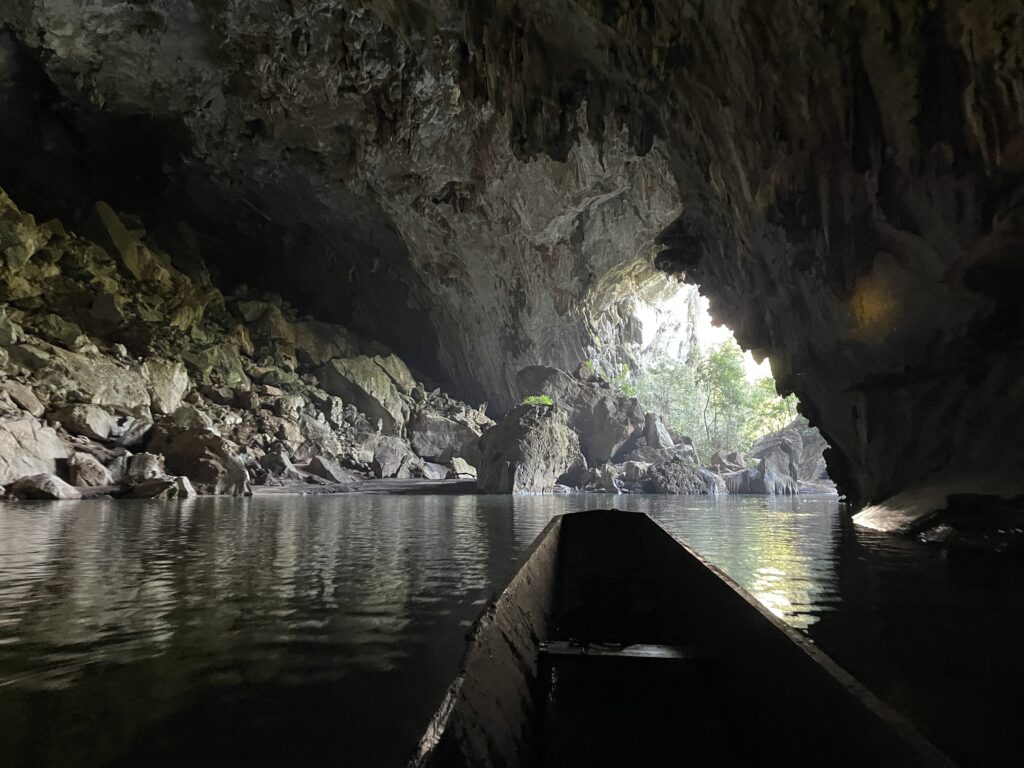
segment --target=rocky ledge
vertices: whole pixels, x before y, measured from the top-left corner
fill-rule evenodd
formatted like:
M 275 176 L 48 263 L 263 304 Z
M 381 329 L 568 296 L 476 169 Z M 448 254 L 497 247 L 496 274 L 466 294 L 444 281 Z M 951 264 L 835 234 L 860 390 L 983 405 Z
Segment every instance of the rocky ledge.
M 494 423 L 480 409 L 455 400 L 417 380 L 404 361 L 380 344 L 357 336 L 342 326 L 302 316 L 274 294 L 258 294 L 242 287 L 227 297 L 214 287 L 201 260 L 179 240 L 173 257 L 150 238 L 141 223 L 100 203 L 94 207 L 82 238 L 65 230 L 59 222 L 37 223 L 0 190 L 0 485 L 10 497 L 72 499 L 84 494 L 173 498 L 204 494 L 246 495 L 257 486 L 349 484 L 365 478 L 470 477 L 475 470 L 462 458 L 463 448 Z

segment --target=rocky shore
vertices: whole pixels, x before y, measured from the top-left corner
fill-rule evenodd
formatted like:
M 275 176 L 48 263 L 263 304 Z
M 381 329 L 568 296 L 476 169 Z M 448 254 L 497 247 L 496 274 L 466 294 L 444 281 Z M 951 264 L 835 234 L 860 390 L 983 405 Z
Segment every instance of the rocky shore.
M 637 400 L 619 392 L 583 364 L 573 375 L 544 365 L 524 368 L 517 377 L 518 390 L 525 403 L 512 410 L 498 426 L 466 448 L 478 467 L 480 488 L 489 492 L 520 493 L 581 490 L 612 493 L 629 492 L 718 495 L 732 493 L 793 496 L 800 493 L 835 493 L 835 486 L 827 479 L 822 451 L 828 446 L 817 431 L 800 417 L 784 429 L 755 441 L 747 458 L 738 453 L 717 453 L 702 462 L 690 438 L 670 430 L 658 414 L 643 412 Z
M 183 498 L 198 494 L 249 495 L 255 488 L 294 492 L 382 491 L 371 479 L 476 480 L 476 490 L 492 493 L 531 493 L 579 490 L 610 492 L 796 494 L 823 475 L 822 442 L 816 431 L 796 424 L 759 442 L 749 457 L 715 455 L 703 464 L 688 437 L 671 432 L 658 415 L 642 411 L 636 399 L 623 395 L 583 365 L 573 375 L 544 365 L 521 369 L 515 383 L 525 404 L 512 408 L 497 426 L 481 406 L 463 403 L 424 383 L 403 360 L 381 344 L 301 313 L 277 296 L 240 287 L 227 296 L 215 287 L 185 229 L 165 235 L 165 251 L 140 222 L 100 202 L 94 206 L 79 237 L 56 221 L 38 223 L 0 191 L 0 483 L 7 498 L 70 499 L 99 495 L 133 498 Z
M 181 498 L 197 494 L 247 495 L 255 487 L 348 485 L 369 478 L 470 478 L 474 470 L 461 456 L 461 447 L 493 424 L 482 409 L 458 401 L 418 380 L 401 359 L 379 344 L 356 336 L 344 327 L 301 315 L 278 297 L 240 288 L 228 297 L 215 288 L 184 229 L 163 251 L 138 222 L 100 202 L 94 207 L 82 238 L 65 230 L 59 222 L 38 223 L 0 191 L 0 484 L 9 497 L 71 499 L 98 493 L 129 497 Z

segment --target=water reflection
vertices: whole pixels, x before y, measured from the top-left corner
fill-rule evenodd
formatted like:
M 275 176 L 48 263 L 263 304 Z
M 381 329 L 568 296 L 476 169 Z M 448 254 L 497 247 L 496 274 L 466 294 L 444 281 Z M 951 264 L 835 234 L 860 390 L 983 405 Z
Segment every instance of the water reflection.
M 198 500 L 176 504 L 138 502 L 6 505 L 0 508 L 0 764 L 7 766 L 177 765 L 216 762 L 274 765 L 330 756 L 348 766 L 401 764 L 458 664 L 466 628 L 554 513 L 609 505 L 649 512 L 747 588 L 778 615 L 800 628 L 810 626 L 837 601 L 832 555 L 838 522 L 834 503 L 799 500 L 771 503 L 762 499 L 666 497 L 368 497 L 341 496 Z

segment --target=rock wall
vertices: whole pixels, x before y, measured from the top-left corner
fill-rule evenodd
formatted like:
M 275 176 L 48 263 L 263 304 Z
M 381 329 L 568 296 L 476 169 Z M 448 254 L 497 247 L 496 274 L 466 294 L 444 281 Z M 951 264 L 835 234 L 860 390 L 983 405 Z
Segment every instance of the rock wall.
M 1021 260 L 1024 207 L 1024 15 L 999 0 L 881 3 L 876 0 L 788 0 L 779 3 L 604 0 L 434 0 L 412 4 L 320 0 L 273 5 L 254 0 L 61 3 L 15 0 L 0 8 L 0 24 L 13 30 L 0 55 L 5 116 L 0 180 L 34 206 L 81 207 L 82 201 L 121 194 L 175 232 L 181 220 L 224 281 L 277 283 L 297 305 L 383 338 L 411 361 L 457 384 L 462 395 L 510 406 L 517 369 L 540 362 L 566 368 L 585 354 L 606 317 L 614 329 L 627 329 L 625 297 L 651 283 L 649 244 L 664 229 L 658 267 L 697 280 L 743 345 L 771 358 L 781 389 L 796 392 L 830 444 L 829 471 L 855 504 L 954 476 L 979 492 L 1004 481 L 1020 489 L 1021 453 L 1009 440 L 1023 426 Z
M 138 497 L 249 493 L 252 485 L 348 483 L 369 476 L 442 478 L 471 471 L 460 459 L 464 446 L 494 424 L 481 410 L 426 389 L 397 355 L 341 326 L 302 315 L 277 296 L 244 290 L 227 297 L 213 287 L 198 263 L 191 276 L 179 271 L 137 220 L 120 216 L 104 202 L 96 205 L 87 223 L 91 241 L 69 232 L 57 221 L 40 224 L 23 212 L 0 189 L 0 485 L 25 498 L 76 498 L 80 491 L 59 481 L 54 474 L 80 488 Z

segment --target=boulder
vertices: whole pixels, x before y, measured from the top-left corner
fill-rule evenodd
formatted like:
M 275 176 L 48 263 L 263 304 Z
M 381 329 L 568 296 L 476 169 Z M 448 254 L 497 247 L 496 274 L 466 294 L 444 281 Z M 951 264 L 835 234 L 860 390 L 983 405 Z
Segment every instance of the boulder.
M 448 478 L 448 468 L 440 464 L 429 462 L 422 462 L 419 466 L 420 476 L 426 479 L 437 480 L 442 480 Z
M 189 381 L 187 370 L 182 363 L 149 358 L 143 365 L 143 372 L 147 380 L 151 401 L 151 409 L 158 414 L 169 414 L 175 411 L 179 406 L 188 389 Z
M 65 405 L 50 413 L 50 420 L 59 422 L 68 432 L 100 441 L 106 441 L 118 427 L 117 420 L 106 410 L 98 405 L 88 404 Z
M 168 472 L 189 478 L 200 493 L 218 495 L 251 495 L 249 475 L 239 455 L 239 449 L 235 444 L 208 429 L 189 429 L 182 431 L 173 431 L 160 423 L 155 428 L 147 449 L 164 455 Z
M 68 457 L 69 451 L 54 430 L 44 426 L 37 419 L 27 416 L 20 416 L 14 418 L 0 419 L 0 485 L 6 485 L 24 476 L 43 474 L 54 474 L 57 470 L 57 462 Z
M 385 356 L 377 355 L 372 357 L 373 362 L 381 368 L 394 383 L 399 392 L 410 396 L 417 383 L 405 363 L 396 355 L 390 354 Z
M 259 483 L 266 486 L 268 476 L 278 481 L 296 483 L 304 482 L 306 478 L 293 463 L 287 454 L 279 450 L 275 450 L 267 453 L 260 457 L 258 463 L 265 473 Z
M 20 478 L 9 485 L 6 489 L 14 496 L 25 499 L 52 500 L 73 500 L 81 498 L 81 493 L 75 488 L 53 474 L 43 473 Z
M 164 457 L 153 453 L 143 452 L 131 456 L 128 461 L 128 466 L 124 479 L 130 484 L 137 484 L 149 479 L 166 476 Z
M 19 344 L 9 349 L 11 360 L 32 373 L 38 382 L 59 401 L 72 391 L 79 395 L 78 399 L 99 406 L 112 406 L 127 409 L 150 406 L 150 396 L 148 386 L 140 366 L 121 363 L 108 356 L 99 354 L 81 354 L 41 342 Z
M 661 417 L 653 413 L 647 413 L 645 416 L 645 423 L 644 436 L 649 446 L 656 449 L 671 449 L 675 447 L 675 444 L 666 425 L 662 421 Z
M 604 491 L 610 493 L 621 493 L 621 483 L 619 479 L 619 474 L 616 468 L 610 464 L 606 464 L 599 469 L 597 478 L 599 488 Z
M 643 433 L 645 425 L 644 415 L 636 399 L 614 392 L 602 381 L 583 381 L 556 369 L 545 366 L 530 366 L 519 371 L 516 378 L 517 387 L 522 397 L 537 395 L 547 396 L 566 413 L 568 425 L 578 434 L 582 452 L 590 466 L 598 466 L 611 461 L 621 460 Z
M 361 478 L 354 473 L 341 467 L 339 463 L 333 459 L 323 456 L 318 455 L 313 457 L 306 467 L 307 471 L 333 483 L 352 483 Z
M 755 441 L 749 453 L 752 458 L 763 459 L 774 453 L 785 453 L 791 465 L 786 471 L 793 480 L 809 482 L 827 478 L 826 467 L 823 454 L 828 445 L 818 430 L 810 425 L 805 418 L 799 417 L 782 429 L 764 436 Z M 783 460 L 776 457 L 775 462 L 781 469 Z
M 197 494 L 195 489 L 187 477 L 160 476 L 144 480 L 130 487 L 124 498 L 148 499 L 152 498 L 167 499 L 179 499 L 195 497 Z
M 132 448 L 141 445 L 154 425 L 151 416 L 143 415 L 124 416 L 116 418 L 116 425 L 110 434 L 110 442 L 114 445 Z
M 358 354 L 358 342 L 354 335 L 342 326 L 309 319 L 295 322 L 292 327 L 295 352 L 299 363 L 308 368 L 323 365 L 332 359 L 350 357 Z
M 708 490 L 707 480 L 702 476 L 699 469 L 692 462 L 680 457 L 676 457 L 668 461 L 651 466 L 646 483 L 648 492 L 667 494 L 706 494 Z
M 372 358 L 365 356 L 360 357 L 335 359 L 318 369 L 317 375 L 321 388 L 330 394 L 340 397 L 346 403 L 353 405 L 372 420 L 381 419 L 384 435 L 402 435 L 409 415 L 409 408 L 403 399 L 392 377 Z
M 483 434 L 476 444 L 478 489 L 487 493 L 510 493 L 515 494 L 551 491 L 564 475 L 586 464 L 578 437 L 568 425 L 565 411 L 557 407 L 521 405 L 511 410 L 503 421 Z
M 450 471 L 448 476 L 454 479 L 465 478 L 477 479 L 477 472 L 475 467 L 471 465 L 464 459 L 460 457 L 454 457 L 449 461 Z
M 707 464 L 708 468 L 719 473 L 736 472 L 746 470 L 746 461 L 742 454 L 735 452 L 727 452 L 719 450 L 712 455 Z
M 622 478 L 625 482 L 632 483 L 638 483 L 644 480 L 647 475 L 649 469 L 652 465 L 650 463 L 635 461 L 626 461 L 622 466 Z
M 418 470 L 422 467 L 423 461 L 414 453 L 406 442 L 398 438 L 387 436 L 380 436 L 375 446 L 371 466 L 374 476 L 381 478 L 396 478 L 407 479 L 418 476 Z
M 0 347 L 9 347 L 19 342 L 23 336 L 22 330 L 20 325 L 11 320 L 7 313 L 6 307 L 0 305 Z
M 34 417 L 39 418 L 44 414 L 45 408 L 30 387 L 15 381 L 7 381 L 3 383 L 3 388 L 14 403 Z
M 71 483 L 76 486 L 99 487 L 116 485 L 116 481 L 110 471 L 100 461 L 90 454 L 76 452 L 68 459 L 68 469 Z
M 465 444 L 479 437 L 481 433 L 475 427 L 442 415 L 430 410 L 419 410 L 409 423 L 409 433 L 411 446 L 418 455 L 430 461 L 445 463 L 453 456 L 459 454 Z

